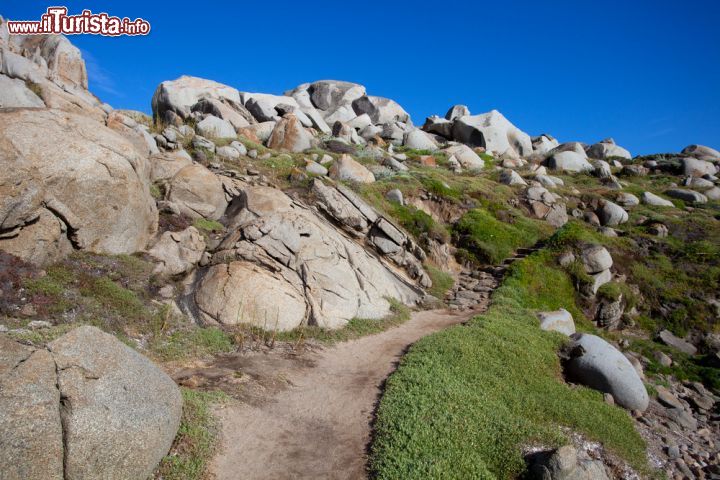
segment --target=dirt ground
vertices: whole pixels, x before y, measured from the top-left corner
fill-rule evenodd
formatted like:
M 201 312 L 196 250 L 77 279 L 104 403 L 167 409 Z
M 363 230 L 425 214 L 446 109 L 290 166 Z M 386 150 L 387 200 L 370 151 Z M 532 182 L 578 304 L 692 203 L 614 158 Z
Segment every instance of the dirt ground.
M 224 405 L 215 412 L 221 423 L 220 447 L 210 466 L 211 477 L 218 480 L 289 479 L 366 479 L 367 450 L 371 437 L 371 423 L 384 381 L 395 368 L 400 358 L 411 344 L 431 333 L 468 320 L 478 310 L 459 313 L 445 310 L 415 312 L 408 322 L 378 334 L 299 354 L 292 354 L 271 351 L 226 358 L 201 370 L 205 382 L 221 381 L 232 371 L 244 372 L 234 381 L 242 386 L 240 399 Z M 198 370 L 176 373 L 175 378 L 197 378 Z

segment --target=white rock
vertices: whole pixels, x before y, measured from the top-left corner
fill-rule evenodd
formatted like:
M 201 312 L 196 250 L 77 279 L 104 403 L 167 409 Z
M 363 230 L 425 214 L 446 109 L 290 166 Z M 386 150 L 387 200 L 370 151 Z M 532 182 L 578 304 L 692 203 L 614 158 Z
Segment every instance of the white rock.
M 196 129 L 199 135 L 208 138 L 234 138 L 237 136 L 234 127 L 228 122 L 212 115 L 208 115 L 201 121 L 197 124 Z
M 560 310 L 548 312 L 539 312 L 538 316 L 540 320 L 540 329 L 547 331 L 555 331 L 563 334 L 569 336 L 575 333 L 575 326 L 572 315 L 565 309 L 561 308 Z

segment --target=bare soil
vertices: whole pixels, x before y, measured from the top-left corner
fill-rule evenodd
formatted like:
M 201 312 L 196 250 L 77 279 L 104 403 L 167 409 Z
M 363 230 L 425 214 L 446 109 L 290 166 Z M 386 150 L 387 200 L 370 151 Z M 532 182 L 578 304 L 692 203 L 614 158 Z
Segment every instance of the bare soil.
M 210 466 L 210 476 L 218 480 L 289 479 L 366 479 L 367 454 L 374 412 L 385 381 L 409 346 L 424 336 L 447 327 L 464 322 L 477 313 L 476 309 L 463 312 L 436 310 L 416 312 L 406 323 L 381 333 L 299 354 L 279 351 L 268 351 L 226 357 L 213 365 L 175 373 L 176 380 L 195 382 L 200 375 L 204 384 L 225 381 L 231 376 L 238 387 L 239 399 L 224 405 L 215 412 L 221 423 L 220 447 Z M 243 374 L 227 375 L 234 371 Z

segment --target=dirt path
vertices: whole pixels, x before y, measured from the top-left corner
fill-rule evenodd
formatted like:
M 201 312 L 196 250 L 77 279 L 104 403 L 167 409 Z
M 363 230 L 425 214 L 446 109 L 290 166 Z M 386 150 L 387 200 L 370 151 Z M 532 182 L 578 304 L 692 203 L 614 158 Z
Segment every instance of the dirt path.
M 300 362 L 279 361 L 272 367 L 281 370 L 274 372 L 287 383 L 281 388 L 269 388 L 264 392 L 256 393 L 249 402 L 235 402 L 217 411 L 222 427 L 220 448 L 210 467 L 210 472 L 217 480 L 290 479 L 366 479 L 366 449 L 370 440 L 372 415 L 384 382 L 408 347 L 422 337 L 452 325 L 464 322 L 479 311 L 452 312 L 447 310 L 433 310 L 414 313 L 411 319 L 402 325 L 378 334 L 339 344 L 308 355 Z M 247 363 L 243 366 L 252 371 L 252 365 Z

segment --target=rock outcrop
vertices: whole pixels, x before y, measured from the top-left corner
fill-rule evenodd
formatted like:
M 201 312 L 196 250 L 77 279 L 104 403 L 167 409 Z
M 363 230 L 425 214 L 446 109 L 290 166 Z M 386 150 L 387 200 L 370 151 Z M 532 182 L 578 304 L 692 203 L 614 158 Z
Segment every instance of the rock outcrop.
M 47 350 L 23 346 L 0 335 L 0 427 L 3 433 L 0 443 L 0 460 L 3 466 L 3 478 L 10 480 L 24 480 L 32 478 L 67 480 L 94 479 L 146 479 L 170 448 L 180 423 L 182 400 L 179 389 L 171 379 L 148 360 L 113 337 L 93 327 L 79 327 L 47 345 Z
M 203 321 L 229 324 L 248 323 L 270 329 L 287 330 L 306 324 L 338 329 L 353 318 L 379 318 L 388 314 L 390 305 L 386 297 L 393 297 L 406 304 L 416 303 L 420 298 L 420 291 L 399 271 L 394 271 L 377 257 L 370 254 L 359 245 L 343 235 L 307 207 L 291 199 L 281 191 L 271 187 L 247 187 L 242 189 L 229 214 L 229 233 L 212 256 L 210 269 L 202 275 L 195 298 Z
M 648 407 L 649 399 L 645 386 L 632 365 L 623 354 L 601 338 L 594 335 L 584 334 L 575 334 L 571 346 L 571 359 L 567 362 L 566 370 L 571 379 L 595 389 L 612 395 L 616 403 L 630 410 L 644 411 Z
M 0 111 L 0 155 L 7 166 L 0 173 L 0 228 L 5 232 L 0 239 L 0 248 L 34 263 L 42 264 L 61 258 L 73 248 L 109 254 L 131 253 L 142 250 L 157 230 L 157 210 L 149 189 L 150 169 L 148 159 L 139 153 L 130 141 L 89 117 L 55 110 L 20 110 Z M 40 244 L 44 247 L 40 256 L 32 247 Z

